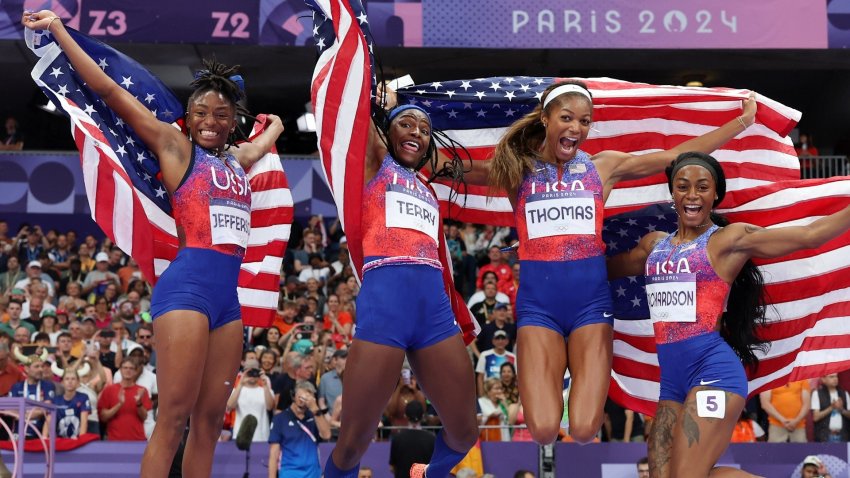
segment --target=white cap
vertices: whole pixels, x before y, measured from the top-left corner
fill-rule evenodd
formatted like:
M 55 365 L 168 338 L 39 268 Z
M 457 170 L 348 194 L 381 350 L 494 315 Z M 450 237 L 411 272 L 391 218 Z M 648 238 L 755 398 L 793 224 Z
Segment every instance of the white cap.
M 41 262 L 37 260 L 31 260 L 27 265 L 28 269 L 30 267 L 36 267 L 41 268 L 42 266 Z
M 806 465 L 811 465 L 819 467 L 821 466 L 822 462 L 816 455 L 809 455 L 804 459 L 802 463 L 803 467 L 808 466 Z
M 95 257 L 96 262 L 108 262 L 109 258 L 108 254 L 104 252 L 99 252 Z

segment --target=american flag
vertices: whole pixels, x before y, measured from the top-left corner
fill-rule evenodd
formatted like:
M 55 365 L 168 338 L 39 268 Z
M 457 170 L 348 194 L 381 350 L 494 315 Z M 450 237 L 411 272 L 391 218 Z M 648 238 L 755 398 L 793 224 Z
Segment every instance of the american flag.
M 154 283 L 176 256 L 178 249 L 177 233 L 168 194 L 158 178 L 160 170 L 156 159 L 128 126 L 109 109 L 103 101 L 84 84 L 49 33 L 26 30 L 27 44 L 40 59 L 32 71 L 32 77 L 53 104 L 70 117 L 71 131 L 79 151 L 92 218 L 115 244 L 137 261 L 144 276 Z M 252 230 L 239 278 L 238 290 L 245 325 L 265 326 L 270 325 L 277 307 L 281 261 L 288 239 L 293 213 L 293 203 L 280 160 L 275 154 L 267 154 L 248 171 L 252 189 Z M 182 104 L 164 84 L 132 59 L 105 44 L 67 27 L 70 34 L 112 79 L 135 95 L 159 120 L 177 125 L 183 114 Z M 259 121 L 252 135 L 258 134 L 263 125 Z
M 759 354 L 760 364 L 757 370 L 749 371 L 749 395 L 781 386 L 786 383 L 850 369 L 850 261 L 850 233 L 846 232 L 821 247 L 770 260 L 754 260 L 764 275 L 768 325 L 758 333 L 772 343 L 766 354 Z M 617 318 L 637 320 L 615 320 L 613 373 L 610 394 L 617 402 L 641 412 L 653 415 L 659 391 L 659 372 L 652 326 L 649 319 L 642 277 L 630 277 L 611 282 Z M 807 224 L 850 205 L 850 177 L 840 177 L 831 179 L 784 181 L 732 192 L 725 202 L 736 206 L 717 210 L 733 222 L 745 222 L 768 228 Z M 652 230 L 675 231 L 676 221 L 671 203 L 656 205 L 607 220 L 604 235 L 609 255 L 621 252 L 635 246 L 638 239 Z
M 748 96 L 749 90 L 721 88 L 702 88 L 652 85 L 605 78 L 572 78 L 582 80 L 588 85 L 594 99 L 594 121 L 588 138 L 581 147 L 591 155 L 607 149 L 639 154 L 665 150 L 719 127 L 741 114 L 741 100 Z M 406 87 L 398 90 L 399 102 L 417 104 L 430 112 L 436 129 L 441 130 L 468 150 L 472 160 L 487 160 L 492 157 L 494 146 L 512 123 L 533 109 L 539 102 L 545 88 L 560 79 L 549 77 L 504 76 L 463 80 L 438 81 Z M 800 118 L 800 113 L 761 95 L 757 95 L 758 109 L 756 123 L 713 154 L 724 166 L 730 191 L 774 181 L 799 178 L 799 164 L 791 140 L 786 136 Z M 436 186 L 443 210 L 461 221 L 512 226 L 514 219 L 508 199 L 503 194 L 488 198 L 489 189 L 485 186 L 468 185 L 459 191 L 465 194 L 451 195 L 449 185 L 443 183 Z M 610 216 L 647 205 L 669 200 L 664 175 L 660 174 L 643 179 L 618 183 L 606 203 L 606 215 Z
M 319 53 L 311 84 L 311 97 L 316 116 L 318 144 L 322 167 L 340 213 L 340 218 L 347 237 L 352 263 L 359 276 L 363 263 L 361 214 L 364 179 L 364 162 L 371 123 L 371 110 L 376 80 L 373 71 L 372 44 L 365 10 L 359 0 L 306 0 L 306 4 L 313 10 L 313 34 Z M 470 342 L 479 329 L 463 300 L 454 289 L 450 261 L 444 238 L 441 234 L 439 247 L 446 290 L 465 340 Z

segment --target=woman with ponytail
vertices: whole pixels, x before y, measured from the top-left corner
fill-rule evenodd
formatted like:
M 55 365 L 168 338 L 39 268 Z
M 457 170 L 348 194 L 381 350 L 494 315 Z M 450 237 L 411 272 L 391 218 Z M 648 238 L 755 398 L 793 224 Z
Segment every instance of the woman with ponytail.
M 356 299 L 357 323 L 345 370 L 341 408 L 348 410 L 342 423 L 337 443 L 324 468 L 325 478 L 357 477 L 360 459 L 374 437 L 375 426 L 397 385 L 406 354 L 418 382 L 440 414 L 444 428 L 437 436 L 433 454 L 428 464 L 415 464 L 410 472 L 411 477 L 445 478 L 477 440 L 475 381 L 467 352 L 444 286 L 442 268 L 438 255 L 439 236 L 442 232 L 437 199 L 419 170 L 428 163 L 431 170 L 462 181 L 463 167 L 438 157 L 430 114 L 416 105 L 401 105 L 392 109 L 374 123 L 367 148 L 362 218 L 364 263 L 361 289 Z
M 245 114 L 242 80 L 235 68 L 205 60 L 203 70 L 196 75 L 185 116 L 188 137 L 169 123 L 160 121 L 133 94 L 110 78 L 74 39 L 54 12 L 44 9 L 39 12 L 24 12 L 22 22 L 27 29 L 49 31 L 73 66 L 76 73 L 122 121 L 131 126 L 143 143 L 157 157 L 164 185 L 169 195 L 180 244 L 176 257 L 160 277 L 153 294 L 151 308 L 156 338 L 159 409 L 157 424 L 142 459 L 141 477 L 167 477 L 188 419 L 192 418 L 184 455 L 183 477 L 210 476 L 214 449 L 221 430 L 226 402 L 239 366 L 242 347 L 242 325 L 236 285 L 241 263 L 247 246 L 250 224 L 251 191 L 245 171 L 270 151 L 283 129 L 280 119 L 271 114 L 265 131 L 251 142 L 235 143 L 245 136 L 237 126 L 237 115 Z
M 714 157 L 698 152 L 685 152 L 665 170 L 678 219 L 678 230 L 672 234 L 653 232 L 643 237 L 634 249 L 608 259 L 608 271 L 611 278 L 643 274 L 646 278 L 647 299 L 654 330 L 661 377 L 660 397 L 648 444 L 651 477 L 753 476 L 736 469 L 712 469 L 727 446 L 746 400 L 748 388 L 745 366 L 757 366 L 758 360 L 755 351 L 768 348 L 756 333 L 765 320 L 762 276 L 750 259 L 779 257 L 802 249 L 818 247 L 850 229 L 850 207 L 805 225 L 766 229 L 743 223 L 730 224 L 711 209 L 724 199 L 726 184 L 723 171 Z
M 744 101 L 742 114 L 720 127 L 668 150 L 639 155 L 615 151 L 602 151 L 592 156 L 578 148 L 586 139 L 593 121 L 592 95 L 583 82 L 566 81 L 552 85 L 543 92 L 540 105 L 513 124 L 497 145 L 490 172 L 490 188 L 506 192 L 514 210 L 519 240 L 518 252 L 522 273 L 516 300 L 518 379 L 528 430 L 537 443 L 548 444 L 558 438 L 563 414 L 563 378 L 568 366 L 572 379 L 569 401 L 568 431 L 574 441 L 584 443 L 592 441 L 601 428 L 612 363 L 613 311 L 607 279 L 602 231 L 603 208 L 612 189 L 620 181 L 637 179 L 659 173 L 680 153 L 692 150 L 710 152 L 721 146 L 754 122 L 756 103 L 753 96 Z

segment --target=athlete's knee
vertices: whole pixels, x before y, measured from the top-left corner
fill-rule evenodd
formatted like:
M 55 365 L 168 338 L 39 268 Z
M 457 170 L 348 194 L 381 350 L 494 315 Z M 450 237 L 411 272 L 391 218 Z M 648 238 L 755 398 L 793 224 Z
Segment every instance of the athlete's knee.
M 569 426 L 569 433 L 571 437 L 575 442 L 583 444 L 588 443 L 594 440 L 599 432 L 600 431 L 603 419 L 602 415 L 597 416 L 589 416 L 585 415 L 584 419 L 571 416 Z
M 551 444 L 557 440 L 560 432 L 560 423 L 556 422 L 552 423 L 544 423 L 534 422 L 527 420 L 526 425 L 527 423 L 528 430 L 534 441 L 542 445 Z

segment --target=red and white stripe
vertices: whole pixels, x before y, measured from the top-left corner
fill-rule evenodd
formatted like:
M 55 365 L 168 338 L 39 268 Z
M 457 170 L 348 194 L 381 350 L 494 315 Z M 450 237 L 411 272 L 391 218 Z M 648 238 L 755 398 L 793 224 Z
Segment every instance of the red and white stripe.
M 818 248 L 797 252 L 780 258 L 756 261 L 764 276 L 769 307 L 767 313 L 768 324 L 759 335 L 771 341 L 770 349 L 760 357 L 760 366 L 750 374 L 749 389 L 750 395 L 795 381 L 850 369 L 850 231 Z M 735 191 L 729 201 L 737 206 L 719 211 L 734 222 L 745 222 L 769 228 L 807 224 L 850 205 L 850 177 L 822 180 L 788 181 Z M 615 322 L 614 362 L 610 393 L 619 403 L 644 413 L 653 414 L 659 390 L 659 373 L 652 328 L 649 320 Z

